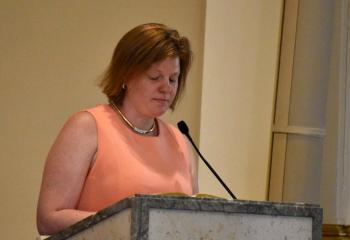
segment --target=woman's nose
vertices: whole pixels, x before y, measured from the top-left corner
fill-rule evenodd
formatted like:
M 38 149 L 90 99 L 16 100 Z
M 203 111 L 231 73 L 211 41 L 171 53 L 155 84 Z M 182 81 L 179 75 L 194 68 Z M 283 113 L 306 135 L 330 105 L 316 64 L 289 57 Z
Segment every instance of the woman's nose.
M 172 91 L 172 87 L 171 80 L 170 78 L 164 78 L 164 80 L 162 82 L 161 88 L 163 91 L 168 92 Z

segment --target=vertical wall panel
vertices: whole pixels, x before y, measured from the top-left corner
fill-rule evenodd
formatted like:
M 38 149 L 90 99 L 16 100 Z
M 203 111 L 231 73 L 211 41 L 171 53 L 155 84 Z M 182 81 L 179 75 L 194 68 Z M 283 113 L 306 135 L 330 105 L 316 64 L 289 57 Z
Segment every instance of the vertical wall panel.
M 206 11 L 205 46 L 204 54 L 202 103 L 201 112 L 200 147 L 207 158 L 213 165 L 236 194 L 238 198 L 262 200 L 266 198 L 269 165 L 273 103 L 279 48 L 282 6 L 283 0 L 224 0 L 218 1 L 208 0 Z M 228 196 L 216 180 L 201 163 L 200 168 L 200 179 L 201 191 L 224 196 Z

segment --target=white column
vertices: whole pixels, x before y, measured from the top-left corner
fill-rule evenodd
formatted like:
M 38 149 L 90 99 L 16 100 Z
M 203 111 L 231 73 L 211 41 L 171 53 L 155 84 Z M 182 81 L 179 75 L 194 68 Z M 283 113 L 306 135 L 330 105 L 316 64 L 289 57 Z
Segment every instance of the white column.
M 349 31 L 350 23 L 350 4 L 348 0 L 342 0 L 336 1 L 336 5 L 334 19 L 334 31 L 333 35 L 331 72 L 328 93 L 326 136 L 324 148 L 324 153 L 321 192 L 321 205 L 324 209 L 324 223 L 331 224 L 350 225 L 350 135 L 350 35 Z

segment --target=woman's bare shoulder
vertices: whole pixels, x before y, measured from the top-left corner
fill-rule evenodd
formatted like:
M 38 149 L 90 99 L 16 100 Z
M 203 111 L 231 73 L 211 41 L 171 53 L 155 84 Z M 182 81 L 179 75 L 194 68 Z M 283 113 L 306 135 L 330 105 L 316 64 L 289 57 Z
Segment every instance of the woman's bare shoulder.
M 95 120 L 93 116 L 89 112 L 85 111 L 81 111 L 74 114 L 70 117 L 64 125 L 59 134 L 50 152 L 49 157 L 52 153 L 56 153 L 69 152 L 73 155 L 83 155 L 82 153 L 89 155 L 93 154 L 96 150 L 97 144 L 97 132 Z
M 77 130 L 82 129 L 89 130 L 96 130 L 96 123 L 94 118 L 92 114 L 87 111 L 81 111 L 72 115 L 67 121 L 64 126 L 64 127 L 68 127 L 77 128 Z
M 79 138 L 88 137 L 95 137 L 97 133 L 95 120 L 92 114 L 86 111 L 81 111 L 72 115 L 66 122 L 60 132 L 59 137 Z M 80 139 L 84 141 L 86 139 Z

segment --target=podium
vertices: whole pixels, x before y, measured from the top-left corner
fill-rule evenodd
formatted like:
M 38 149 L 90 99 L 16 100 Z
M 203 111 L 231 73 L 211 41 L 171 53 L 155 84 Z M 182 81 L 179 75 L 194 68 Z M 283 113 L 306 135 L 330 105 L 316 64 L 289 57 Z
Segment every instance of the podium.
M 49 240 L 156 240 L 191 239 L 209 240 L 213 239 L 224 240 L 228 239 L 251 240 L 321 240 L 322 210 L 318 205 L 298 203 L 282 203 L 204 198 L 178 197 L 147 195 L 137 195 L 114 204 L 58 233 L 46 239 Z

